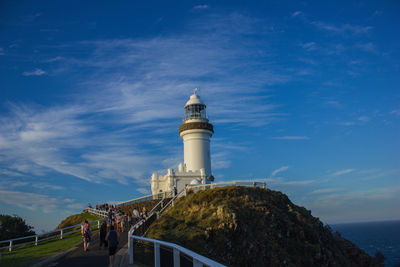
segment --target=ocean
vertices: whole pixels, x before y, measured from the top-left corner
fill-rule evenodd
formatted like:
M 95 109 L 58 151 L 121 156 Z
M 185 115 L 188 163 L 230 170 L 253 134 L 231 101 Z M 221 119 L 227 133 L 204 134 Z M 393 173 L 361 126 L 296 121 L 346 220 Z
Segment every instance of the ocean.
M 385 221 L 383 222 L 372 222 L 356 223 L 338 224 L 330 225 L 333 230 L 340 232 L 343 237 L 351 241 L 357 245 L 367 253 L 373 257 L 377 251 L 380 251 L 385 257 L 384 265 L 389 267 L 396 266 L 400 266 L 400 221 Z

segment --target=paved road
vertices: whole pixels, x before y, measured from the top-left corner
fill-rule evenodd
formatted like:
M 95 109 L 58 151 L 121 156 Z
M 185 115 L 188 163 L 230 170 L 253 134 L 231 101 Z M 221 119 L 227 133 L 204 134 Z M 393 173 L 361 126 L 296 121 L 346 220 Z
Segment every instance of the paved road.
M 100 249 L 99 246 L 99 239 L 97 233 L 92 239 L 89 249 L 89 251 L 85 252 L 83 250 L 83 244 L 78 245 L 78 249 L 75 250 L 59 260 L 45 265 L 47 267 L 82 267 L 86 266 L 107 267 L 109 266 L 108 247 L 106 250 L 104 247 Z M 122 232 L 124 233 L 120 233 L 120 241 L 118 246 L 118 250 L 124 246 L 127 242 L 127 232 Z

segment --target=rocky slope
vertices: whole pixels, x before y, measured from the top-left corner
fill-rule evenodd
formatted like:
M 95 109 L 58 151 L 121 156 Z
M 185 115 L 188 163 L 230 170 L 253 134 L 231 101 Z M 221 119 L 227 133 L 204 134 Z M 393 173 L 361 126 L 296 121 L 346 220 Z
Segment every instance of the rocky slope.
M 152 225 L 147 236 L 176 243 L 229 266 L 380 266 L 375 260 L 349 241 L 331 232 L 319 219 L 312 216 L 310 211 L 293 204 L 286 195 L 279 192 L 260 188 L 236 187 L 232 186 L 192 193 L 177 201 L 175 206 L 166 211 L 161 218 Z

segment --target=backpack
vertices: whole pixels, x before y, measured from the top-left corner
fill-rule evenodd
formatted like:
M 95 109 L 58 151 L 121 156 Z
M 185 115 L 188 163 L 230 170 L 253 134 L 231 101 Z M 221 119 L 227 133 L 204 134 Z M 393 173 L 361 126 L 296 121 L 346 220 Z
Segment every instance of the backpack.
M 84 229 L 84 236 L 86 237 L 90 236 L 90 226 L 87 224 L 85 224 Z

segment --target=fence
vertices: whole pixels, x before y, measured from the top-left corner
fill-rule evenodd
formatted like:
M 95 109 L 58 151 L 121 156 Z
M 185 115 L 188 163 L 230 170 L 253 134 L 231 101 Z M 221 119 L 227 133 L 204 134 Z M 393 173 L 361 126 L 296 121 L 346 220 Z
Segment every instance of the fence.
M 154 267 L 161 267 L 161 260 L 165 266 L 173 266 L 175 267 L 191 265 L 195 267 L 206 266 L 217 267 L 224 266 L 224 265 L 198 254 L 190 250 L 176 244 L 168 242 L 138 236 L 134 235 L 130 235 L 131 241 L 131 248 L 135 247 L 134 246 L 134 240 L 144 242 L 151 243 L 154 248 Z M 132 254 L 130 254 L 133 263 L 133 248 L 132 250 Z
M 52 231 L 38 235 L 35 235 L 17 238 L 6 240 L 0 241 L 0 244 L 8 243 L 8 245 L 6 246 L 0 247 L 0 250 L 7 249 L 7 247 L 10 252 L 13 248 L 21 246 L 33 244 L 36 246 L 41 242 L 48 240 L 57 238 L 62 239 L 66 236 L 81 231 L 81 224 L 76 224 L 78 225 L 75 225 Z M 97 227 L 100 228 L 100 222 L 104 219 L 100 219 L 89 222 L 92 225 L 97 223 Z M 51 235 L 55 233 L 57 234 L 53 235 Z M 79 229 L 74 229 L 74 228 L 78 228 Z M 26 242 L 23 241 L 26 240 Z
M 197 192 L 201 190 L 211 189 L 220 187 L 229 186 L 233 186 L 231 185 L 238 186 L 257 187 L 259 187 L 266 188 L 266 184 L 265 182 L 245 181 L 232 181 L 234 182 L 229 182 L 213 183 L 209 184 L 193 185 L 187 185 L 186 190 L 188 191 L 190 190 L 194 192 Z
M 94 215 L 96 215 L 101 217 L 105 217 L 104 218 L 108 216 L 108 212 L 103 210 L 100 210 L 92 208 L 88 208 L 86 209 L 87 211 L 88 212 Z
M 129 205 L 141 202 L 152 200 L 160 199 L 168 197 L 170 195 L 172 195 L 172 191 L 168 191 L 170 192 L 164 192 L 152 195 L 149 195 L 133 199 L 127 201 L 121 202 L 117 204 L 118 207 L 123 206 Z

